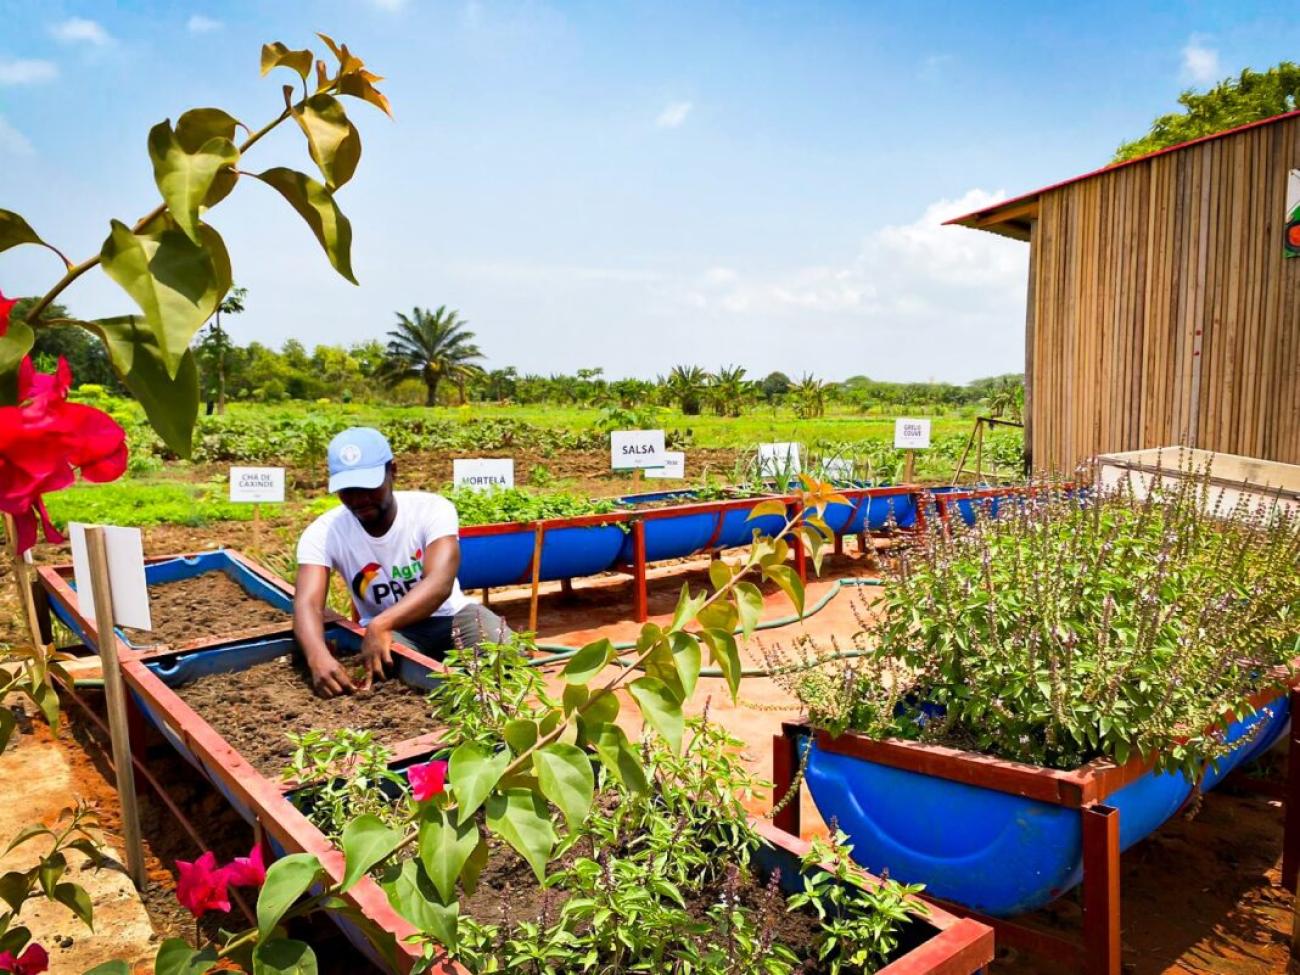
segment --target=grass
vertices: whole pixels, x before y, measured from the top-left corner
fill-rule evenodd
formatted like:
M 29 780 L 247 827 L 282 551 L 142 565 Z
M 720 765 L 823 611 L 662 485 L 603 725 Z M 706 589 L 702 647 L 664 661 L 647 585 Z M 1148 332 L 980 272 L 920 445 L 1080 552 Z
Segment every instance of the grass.
M 140 527 L 168 524 L 199 526 L 216 521 L 243 521 L 253 519 L 252 505 L 234 504 L 225 499 L 225 486 L 203 483 L 197 484 L 150 476 L 147 480 L 128 476 L 118 481 L 106 484 L 81 483 L 46 496 L 46 503 L 53 522 L 62 529 L 70 521 Z

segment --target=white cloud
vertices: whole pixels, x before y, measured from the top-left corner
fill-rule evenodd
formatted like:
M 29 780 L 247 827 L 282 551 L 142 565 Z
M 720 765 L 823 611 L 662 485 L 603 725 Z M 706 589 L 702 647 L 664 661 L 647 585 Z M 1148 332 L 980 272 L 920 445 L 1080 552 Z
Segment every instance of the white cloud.
M 187 28 L 190 33 L 197 34 L 208 33 L 221 29 L 223 26 L 222 22 L 200 14 L 192 14 L 187 22 Z
M 0 115 L 0 156 L 30 156 L 35 154 L 35 150 L 30 141 L 19 131 L 12 126 L 4 117 Z
M 1182 74 L 1184 79 L 1197 83 L 1211 83 L 1219 80 L 1221 76 L 1218 50 L 1207 45 L 1206 40 L 1194 34 L 1182 50 Z
M 877 318 L 897 326 L 909 319 L 935 322 L 981 315 L 1022 314 L 1028 250 L 1021 243 L 996 236 L 943 225 L 947 219 L 984 208 L 1006 197 L 1004 193 L 973 189 L 956 199 L 935 201 L 912 223 L 885 226 L 868 235 L 859 253 L 840 265 L 807 266 L 761 276 L 727 268 L 712 268 L 702 274 L 685 293 L 686 304 L 696 308 L 718 308 L 731 313 L 769 312 L 782 308 L 792 311 Z
M 656 118 L 656 126 L 663 128 L 676 128 L 682 125 L 693 107 L 693 103 L 689 101 L 673 102 L 665 107 Z
M 0 57 L 0 86 L 32 84 L 54 80 L 58 75 L 58 68 L 56 64 L 47 60 L 24 59 L 11 60 Z
M 55 39 L 64 44 L 88 43 L 94 46 L 106 46 L 112 43 L 113 39 L 101 25 L 95 21 L 77 17 L 71 17 L 51 27 L 51 32 Z

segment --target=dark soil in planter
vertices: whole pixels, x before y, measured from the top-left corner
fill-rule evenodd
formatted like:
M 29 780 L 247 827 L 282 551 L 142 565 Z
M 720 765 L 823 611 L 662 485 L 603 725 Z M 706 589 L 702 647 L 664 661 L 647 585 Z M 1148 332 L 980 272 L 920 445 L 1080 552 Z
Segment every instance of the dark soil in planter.
M 490 837 L 491 851 L 474 895 L 462 901 L 460 910 L 481 923 L 512 927 L 522 922 L 537 922 L 545 915 L 545 924 L 555 924 L 568 893 L 560 889 L 544 889 L 538 886 L 531 867 L 509 847 Z M 821 926 L 811 913 L 787 912 L 783 892 L 768 902 L 763 880 L 751 871 L 741 870 L 737 874 L 735 895 L 740 904 L 754 912 L 760 930 L 773 930 L 776 941 L 790 948 L 801 959 L 815 957 L 814 943 Z M 723 893 L 724 881 L 720 881 L 697 891 L 684 890 L 687 911 L 694 919 L 706 919 L 711 906 L 718 903 Z M 565 857 L 551 867 L 566 865 L 587 851 Z M 807 970 L 808 975 L 814 975 L 823 969 L 814 967 Z
M 262 774 L 278 780 L 295 750 L 287 736 L 316 729 L 331 730 L 346 728 L 372 731 L 377 741 L 388 746 L 433 730 L 424 690 L 406 684 L 394 678 L 374 683 L 369 690 L 328 699 L 317 698 L 312 689 L 309 670 L 296 653 L 238 671 L 210 675 L 176 688 L 176 693 Z
M 290 623 L 291 615 L 249 594 L 225 572 L 211 571 L 192 577 L 149 586 L 150 612 L 154 627 L 151 631 L 123 628 L 128 640 L 137 645 L 168 644 L 176 645 L 208 637 L 221 636 L 265 626 Z

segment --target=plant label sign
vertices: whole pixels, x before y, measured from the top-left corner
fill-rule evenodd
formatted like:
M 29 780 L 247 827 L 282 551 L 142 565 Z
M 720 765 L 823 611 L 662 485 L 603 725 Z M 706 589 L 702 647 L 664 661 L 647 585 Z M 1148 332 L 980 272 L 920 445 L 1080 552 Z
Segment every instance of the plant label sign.
M 509 489 L 514 487 L 514 461 L 508 458 L 502 459 L 475 458 L 465 459 L 453 459 L 453 483 L 456 488 L 466 488 L 476 491 L 489 491 L 499 489 Z
M 112 612 L 115 625 L 148 630 L 152 627 L 140 529 L 115 526 L 103 526 L 112 596 Z M 95 614 L 93 585 L 86 536 L 86 524 L 70 522 L 69 527 L 78 604 L 83 616 L 93 622 Z
M 822 479 L 829 481 L 851 481 L 854 473 L 852 460 L 848 458 L 832 458 L 824 461 L 822 465 Z
M 759 477 L 774 477 L 794 475 L 802 471 L 800 444 L 793 442 L 779 442 L 775 443 L 763 443 L 758 445 Z
M 285 469 L 280 467 L 231 467 L 229 478 L 229 498 L 231 502 L 242 503 L 283 503 L 285 496 Z
M 663 453 L 663 467 L 647 469 L 644 474 L 648 478 L 671 479 L 685 479 L 685 452 L 677 451 Z
M 661 468 L 665 463 L 665 439 L 663 430 L 641 430 L 639 431 L 615 431 L 611 433 L 611 468 L 615 470 Z
M 930 447 L 931 424 L 930 419 L 898 418 L 895 422 L 894 445 L 896 449 L 926 449 Z

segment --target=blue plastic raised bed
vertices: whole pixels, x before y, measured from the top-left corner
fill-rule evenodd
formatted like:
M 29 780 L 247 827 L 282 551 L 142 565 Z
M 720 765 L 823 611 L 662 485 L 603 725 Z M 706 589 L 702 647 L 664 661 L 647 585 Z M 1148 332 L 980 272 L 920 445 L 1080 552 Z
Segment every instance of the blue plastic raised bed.
M 848 500 L 848 504 L 833 503 L 827 506 L 822 517 L 834 533 L 843 535 L 882 531 L 892 527 L 909 528 L 915 525 L 917 514 L 915 495 L 911 493 L 879 494 L 849 489 L 840 493 Z
M 225 573 L 252 597 L 266 602 L 287 613 L 292 613 L 292 595 L 256 571 L 247 563 L 227 550 L 216 550 L 192 555 L 186 555 L 147 562 L 145 566 L 146 583 L 151 586 L 179 581 L 213 572 Z M 47 573 L 42 573 L 49 591 L 51 580 L 60 584 L 50 591 L 50 607 L 55 616 L 87 645 L 95 645 L 92 635 L 86 633 L 78 618 L 75 582 L 70 570 L 54 579 Z M 119 627 L 117 635 L 127 645 L 138 649 L 148 644 L 133 643 Z M 286 619 L 285 629 L 291 624 Z
M 1010 916 L 1040 908 L 1080 883 L 1083 873 L 1084 844 L 1080 808 L 1094 802 L 1118 810 L 1120 850 L 1129 848 L 1168 820 L 1189 799 L 1196 784 L 1181 773 L 1158 773 L 1134 759 L 1122 768 L 1102 759 L 1066 773 L 918 743 L 873 740 L 851 733 L 835 738 L 818 733 L 812 741 L 805 777 L 821 817 L 836 820 L 852 841 L 855 860 L 872 872 L 884 871 L 901 882 L 926 884 L 928 894 L 991 916 Z M 1199 784 L 1203 792 L 1216 786 L 1229 772 L 1271 747 L 1288 727 L 1289 705 L 1286 695 L 1262 702 L 1259 711 L 1228 726 L 1227 741 L 1243 743 L 1208 769 Z M 791 729 L 801 748 L 809 746 L 809 730 Z
M 462 528 L 460 537 L 461 563 L 458 578 L 463 589 L 471 589 L 506 586 L 530 581 L 533 552 L 536 541 L 536 526 L 532 524 L 477 526 Z M 627 535 L 619 524 L 621 517 L 604 525 L 593 519 L 557 519 L 544 523 L 540 579 L 546 581 L 595 575 L 613 568 Z

